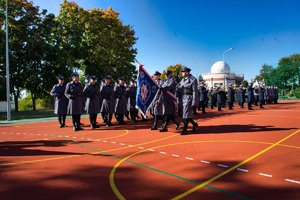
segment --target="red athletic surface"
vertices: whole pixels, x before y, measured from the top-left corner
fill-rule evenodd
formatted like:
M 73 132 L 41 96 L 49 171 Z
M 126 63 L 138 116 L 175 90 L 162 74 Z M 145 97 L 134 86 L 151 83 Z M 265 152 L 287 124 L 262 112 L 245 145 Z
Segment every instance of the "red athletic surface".
M 113 168 L 121 159 L 137 152 L 142 151 L 131 157 L 117 168 L 112 178 L 117 188 L 125 199 L 171 199 L 220 174 L 295 132 L 300 129 L 300 101 L 283 101 L 276 105 L 266 105 L 264 110 L 254 106 L 255 111 L 250 111 L 236 107 L 232 112 L 225 108 L 223 112 L 208 109 L 208 115 L 198 114 L 197 119 L 200 126 L 198 132 L 183 136 L 179 135 L 179 131 L 175 131 L 175 125 L 171 124 L 167 133 L 149 130 L 152 120 L 148 122 L 140 122 L 136 125 L 116 126 L 109 128 L 102 126 L 96 130 L 91 130 L 88 126 L 88 119 L 81 119 L 86 126 L 84 131 L 73 132 L 70 121 L 67 122 L 68 128 L 59 128 L 57 121 L 20 124 L 0 125 L 0 200 L 17 199 L 118 199 L 110 184 L 109 176 Z M 183 199 L 300 199 L 300 131 L 273 148 L 259 155 L 245 164 L 219 178 L 202 188 L 188 195 Z M 102 120 L 98 116 L 98 122 L 102 125 Z

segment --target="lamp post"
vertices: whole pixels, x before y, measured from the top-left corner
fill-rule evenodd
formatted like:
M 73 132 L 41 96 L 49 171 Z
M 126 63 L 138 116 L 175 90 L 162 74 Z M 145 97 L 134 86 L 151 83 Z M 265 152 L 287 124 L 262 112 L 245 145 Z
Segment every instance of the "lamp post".
M 11 109 L 10 92 L 10 81 L 9 64 L 9 51 L 8 34 L 8 0 L 6 0 L 6 9 L 5 13 L 6 17 L 5 25 L 6 31 L 6 88 L 7 106 L 7 121 L 10 121 L 11 119 Z
M 225 53 L 234 49 L 234 47 L 230 47 L 232 48 L 226 49 L 223 53 L 223 61 L 225 65 Z M 225 75 L 225 71 L 223 71 L 224 75 L 224 88 L 225 86 L 225 79 L 226 79 Z

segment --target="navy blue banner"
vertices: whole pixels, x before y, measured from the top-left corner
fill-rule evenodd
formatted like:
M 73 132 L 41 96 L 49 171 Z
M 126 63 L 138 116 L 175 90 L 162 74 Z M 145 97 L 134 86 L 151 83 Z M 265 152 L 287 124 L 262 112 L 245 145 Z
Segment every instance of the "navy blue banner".
M 157 85 L 152 78 L 143 67 L 144 66 L 140 65 L 138 70 L 137 87 L 136 106 L 142 114 L 145 117 L 148 110 L 155 96 L 158 89 L 158 87 Z

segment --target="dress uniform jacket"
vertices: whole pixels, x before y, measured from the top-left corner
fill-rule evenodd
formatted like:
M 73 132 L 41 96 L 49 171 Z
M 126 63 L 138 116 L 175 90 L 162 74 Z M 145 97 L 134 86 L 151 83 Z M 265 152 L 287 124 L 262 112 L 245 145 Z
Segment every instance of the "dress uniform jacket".
M 50 93 L 52 97 L 53 95 L 55 98 L 54 113 L 57 114 L 62 115 L 66 115 L 67 113 L 68 104 L 68 100 L 64 94 L 65 93 L 66 85 L 63 85 L 58 84 L 54 85 Z
M 162 116 L 163 114 L 163 94 L 162 90 L 158 90 L 152 102 L 151 108 L 152 110 L 153 115 L 155 115 Z M 162 86 L 164 82 L 161 80 L 156 80 L 157 85 L 161 87 Z
M 259 102 L 260 101 L 264 101 L 265 99 L 264 100 L 265 89 L 261 87 L 258 89 Z
M 250 86 L 247 86 L 247 94 L 248 102 L 251 102 L 251 104 L 254 100 L 254 94 L 253 90 L 254 90 L 252 86 L 248 85 Z
M 127 110 L 127 103 L 126 94 L 126 90 L 125 86 L 120 86 L 122 85 L 117 84 L 114 88 L 115 105 L 115 113 L 118 114 L 126 114 Z
M 176 83 L 174 79 L 175 78 L 170 78 L 165 81 L 161 87 L 161 89 L 163 92 L 163 97 L 162 95 L 163 101 L 163 115 L 176 115 L 176 105 L 174 101 L 167 93 L 167 91 L 175 95 L 176 89 Z
M 238 91 L 238 99 L 239 103 L 244 103 L 245 101 L 245 94 L 246 92 L 244 88 L 239 88 Z
M 197 89 L 197 80 L 194 76 L 190 75 L 187 77 L 183 78 L 179 84 L 179 87 L 182 91 L 182 118 L 184 119 L 188 119 L 193 118 L 193 107 L 197 106 L 197 102 L 199 102 L 199 97 Z
M 100 91 L 100 95 L 102 99 L 102 103 L 100 108 L 100 112 L 103 113 L 113 113 L 114 111 L 115 106 L 114 95 L 114 89 L 112 85 L 106 85 L 105 83 L 101 86 Z
M 208 96 L 208 92 L 206 88 L 207 87 L 202 86 L 199 88 L 200 100 L 200 101 L 204 101 L 205 102 L 207 100 Z
M 229 87 L 228 92 L 228 102 L 230 103 L 234 103 L 235 99 L 235 90 L 233 88 Z
M 134 112 L 136 109 L 136 100 L 137 88 L 133 86 L 131 86 L 126 89 L 127 99 L 128 97 L 127 106 L 127 111 L 132 112 Z
M 85 107 L 88 114 L 98 114 L 100 111 L 100 85 L 97 83 L 93 85 L 91 84 L 86 85 L 83 92 L 85 97 L 87 97 L 86 102 L 86 103 Z
M 68 114 L 75 115 L 80 115 L 82 114 L 84 98 L 83 95 L 83 87 L 81 83 L 80 82 L 76 83 L 72 81 L 66 85 L 65 96 L 69 99 L 68 108 Z

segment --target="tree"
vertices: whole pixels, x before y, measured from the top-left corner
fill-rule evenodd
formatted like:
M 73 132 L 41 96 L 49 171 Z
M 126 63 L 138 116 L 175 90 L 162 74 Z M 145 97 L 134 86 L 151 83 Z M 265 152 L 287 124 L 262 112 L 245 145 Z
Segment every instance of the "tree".
M 15 103 L 15 111 L 18 111 L 18 101 L 21 96 L 21 92 L 24 88 L 24 83 L 26 80 L 25 68 L 27 63 L 26 55 L 29 53 L 26 50 L 28 31 L 31 27 L 37 16 L 36 8 L 34 7 L 32 3 L 25 0 L 10 0 L 8 6 L 9 28 L 9 42 L 10 50 L 9 54 L 10 78 L 10 82 L 11 94 L 13 95 Z M 0 0 L 0 31 L 2 36 L 5 31 L 4 28 L 5 17 L 4 12 L 5 4 L 5 0 Z M 0 37 L 0 44 L 1 52 L 5 52 L 5 37 Z M 5 66 L 4 62 L 5 58 L 5 54 L 1 54 L 0 57 L 1 66 Z M 4 67 L 2 71 L 2 76 L 6 73 Z
M 182 64 L 174 64 L 176 65 L 171 65 L 166 68 L 167 69 L 163 71 L 162 74 L 161 78 L 164 80 L 166 79 L 166 71 L 172 71 L 172 75 L 177 79 L 178 82 L 182 77 L 182 73 L 181 73 L 183 66 Z
M 66 65 L 71 66 L 75 66 L 84 71 L 86 76 L 95 75 L 100 78 L 102 78 L 106 75 L 110 75 L 115 79 L 119 77 L 120 75 L 127 79 L 131 78 L 132 75 L 136 74 L 136 70 L 133 64 L 137 51 L 133 46 L 138 38 L 134 37 L 135 33 L 131 26 L 124 26 L 122 22 L 119 18 L 119 13 L 115 12 L 112 8 L 105 10 L 99 9 L 85 10 L 81 8 L 74 2 L 69 2 L 65 0 L 61 6 L 61 10 L 58 18 L 59 24 L 59 34 L 62 34 L 61 39 L 60 48 L 64 50 L 64 54 L 66 58 Z

